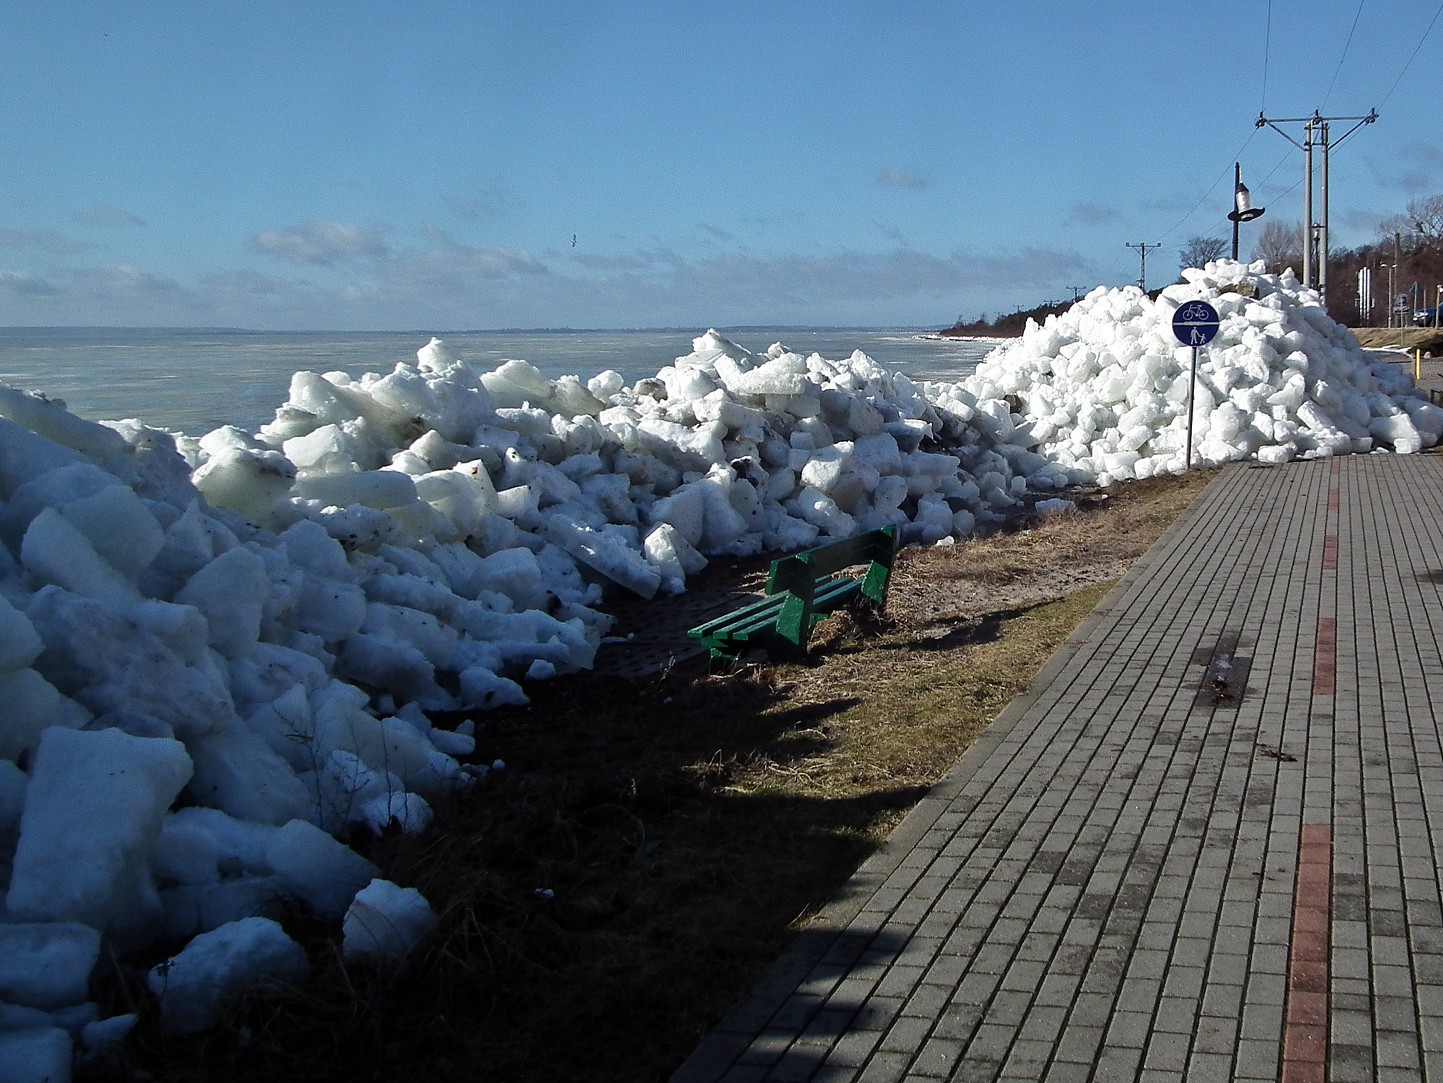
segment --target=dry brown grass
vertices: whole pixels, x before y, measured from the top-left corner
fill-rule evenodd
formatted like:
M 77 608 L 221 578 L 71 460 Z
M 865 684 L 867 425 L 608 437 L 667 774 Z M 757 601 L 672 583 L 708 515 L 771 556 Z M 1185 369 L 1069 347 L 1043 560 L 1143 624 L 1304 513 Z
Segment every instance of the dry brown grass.
M 1366 348 L 1378 348 L 1392 346 L 1399 346 L 1409 350 L 1417 349 L 1438 356 L 1443 352 L 1443 330 L 1436 328 L 1413 328 L 1356 328 L 1352 330 L 1362 346 Z
M 1197 476 L 1123 487 L 1083 512 L 959 546 L 903 553 L 886 617 L 860 624 L 843 615 L 825 622 L 807 664 L 756 667 L 710 679 L 695 664 L 642 683 L 585 675 L 536 687 L 532 707 L 486 715 L 479 734 L 481 758 L 505 758 L 509 767 L 439 810 L 439 828 L 423 840 L 383 839 L 371 854 L 397 882 L 417 885 L 440 910 L 439 931 L 426 952 L 401 976 L 340 965 L 329 931 L 299 920 L 290 924 L 310 945 L 319 973 L 304 990 L 248 1002 L 215 1034 L 184 1042 L 166 1041 L 143 1023 L 123 1067 L 91 1078 L 123 1078 L 142 1070 L 155 1080 L 344 1080 L 661 1081 L 771 963 L 805 922 L 1026 683 L 1107 589 L 1106 583 L 1158 537 L 1207 479 Z M 134 994 L 134 981 L 113 986 L 117 1003 Z

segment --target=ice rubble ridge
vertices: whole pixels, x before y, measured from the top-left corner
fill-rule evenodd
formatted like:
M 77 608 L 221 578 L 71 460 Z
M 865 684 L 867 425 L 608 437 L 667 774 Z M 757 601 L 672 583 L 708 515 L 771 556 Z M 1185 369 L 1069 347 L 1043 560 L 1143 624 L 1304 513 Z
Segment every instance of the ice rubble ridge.
M 790 549 L 892 522 L 907 543 L 935 543 L 1004 517 L 1024 496 L 1183 469 L 1188 353 L 1173 340 L 1170 315 L 1181 302 L 1203 296 L 1221 311 L 1220 335 L 1202 355 L 1197 390 L 1198 461 L 1280 461 L 1389 447 L 1405 452 L 1438 442 L 1443 418 L 1392 365 L 1373 363 L 1291 275 L 1217 262 L 1151 301 L 1137 289 L 1100 289 L 993 354 L 967 381 L 919 385 L 858 353 L 840 362 L 774 347 L 756 356 L 710 331 L 673 365 L 629 387 L 616 372 L 551 380 L 522 360 L 480 373 L 434 341 L 387 375 L 297 374 L 275 419 L 254 435 L 227 427 L 193 440 L 130 423 L 93 424 L 33 395 L 0 389 L 0 730 L 0 942 L 0 1060 L 105 1048 L 129 1023 L 101 1018 L 85 992 L 103 935 L 124 952 L 163 941 L 190 944 L 150 978 L 169 1026 L 204 1029 L 230 993 L 267 978 L 298 979 L 306 960 L 272 919 L 284 898 L 344 920 L 347 951 L 359 957 L 402 955 L 430 923 L 425 899 L 376 878 L 376 869 L 333 837 L 358 827 L 424 829 L 433 796 L 485 772 L 459 763 L 475 752 L 471 731 L 434 730 L 425 712 L 525 702 L 520 681 L 588 667 L 605 631 L 603 581 L 646 595 L 678 592 L 710 556 Z
M 1015 429 L 1001 422 L 994 435 L 1036 447 L 1074 479 L 1102 484 L 1185 470 L 1190 353 L 1175 340 L 1170 323 L 1178 306 L 1195 299 L 1209 300 L 1221 315 L 1218 336 L 1200 352 L 1194 411 L 1194 464 L 1213 465 L 1253 458 L 1269 464 L 1379 449 L 1408 453 L 1436 444 L 1443 429 L 1443 411 L 1429 403 L 1399 364 L 1371 359 L 1350 331 L 1329 318 L 1314 291 L 1301 288 L 1291 270 L 1278 277 L 1264 273 L 1264 265 L 1221 261 L 1183 272 L 1184 282 L 1164 289 L 1155 303 L 1135 287 L 1096 290 L 1064 313 L 1028 327 L 1020 339 L 993 352 L 966 384 L 983 401 L 1005 397 L 1018 406 Z

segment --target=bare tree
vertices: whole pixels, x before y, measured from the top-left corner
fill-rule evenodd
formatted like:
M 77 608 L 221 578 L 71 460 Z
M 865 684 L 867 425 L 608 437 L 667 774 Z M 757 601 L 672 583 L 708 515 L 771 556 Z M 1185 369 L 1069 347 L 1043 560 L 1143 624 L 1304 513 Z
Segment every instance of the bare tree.
M 1261 232 L 1253 248 L 1252 259 L 1265 261 L 1271 273 L 1280 273 L 1288 267 L 1301 271 L 1303 250 L 1303 229 L 1301 221 L 1287 223 L 1277 219 L 1270 219 Z
M 1443 255 L 1443 193 L 1414 200 L 1408 204 L 1405 213 L 1387 217 L 1379 226 L 1379 235 L 1385 243 L 1391 243 L 1396 235 L 1401 235 L 1402 246 L 1406 252 Z
M 1219 259 L 1228 247 L 1228 242 L 1223 239 L 1200 236 L 1190 237 L 1180 252 L 1180 269 L 1201 268 L 1208 263 Z

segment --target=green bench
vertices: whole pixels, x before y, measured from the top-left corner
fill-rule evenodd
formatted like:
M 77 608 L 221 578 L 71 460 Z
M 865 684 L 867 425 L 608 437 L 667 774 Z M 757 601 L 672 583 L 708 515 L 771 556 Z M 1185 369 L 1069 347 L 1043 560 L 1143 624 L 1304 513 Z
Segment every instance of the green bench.
M 764 598 L 687 631 L 690 638 L 701 640 L 709 649 L 712 671 L 730 667 L 748 649 L 761 648 L 774 657 L 794 659 L 804 657 L 812 629 L 829 615 L 847 604 L 882 612 L 896 552 L 896 527 L 888 525 L 851 538 L 782 557 L 771 564 Z M 865 564 L 867 569 L 861 576 L 841 576 L 836 573 Z

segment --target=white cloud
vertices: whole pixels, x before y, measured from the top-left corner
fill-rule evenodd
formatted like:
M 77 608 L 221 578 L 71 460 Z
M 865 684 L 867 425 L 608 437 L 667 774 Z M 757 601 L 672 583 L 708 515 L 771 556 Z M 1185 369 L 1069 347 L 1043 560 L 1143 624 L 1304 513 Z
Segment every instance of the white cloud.
M 110 228 L 139 228 L 147 226 L 145 220 L 123 209 L 110 204 L 102 203 L 87 211 L 77 212 L 71 217 L 82 224 Z
M 928 180 L 922 176 L 893 168 L 882 168 L 877 175 L 876 182 L 879 187 L 918 190 L 922 190 L 929 186 Z
M 429 251 L 399 253 L 388 261 L 394 269 L 402 274 L 419 269 L 450 275 L 493 277 L 511 274 L 530 274 L 547 273 L 544 265 L 529 253 L 485 245 L 469 245 L 458 242 L 433 223 L 423 225 L 424 236 L 434 245 Z
M 374 252 L 380 242 L 350 231 L 294 230 L 275 245 L 298 266 L 289 274 L 227 269 L 187 284 L 128 265 L 0 276 L 0 287 L 11 321 L 36 324 L 203 325 L 307 329 L 448 329 L 537 326 L 691 326 L 753 324 L 905 324 L 949 319 L 960 303 L 979 310 L 1012 304 L 1017 296 L 1051 295 L 1070 282 L 1097 281 L 1097 269 L 1075 252 L 1036 249 L 1013 252 L 924 252 L 898 241 L 885 251 L 837 250 L 819 253 L 758 253 L 712 246 L 697 256 L 662 247 L 603 253 L 564 250 L 544 259 L 522 250 L 459 242 L 436 225 L 425 225 L 420 245 L 377 253 L 364 260 L 344 252 Z M 313 276 L 315 266 L 329 268 L 323 279 Z
M 22 272 L 0 271 L 0 295 L 8 295 L 15 299 L 50 296 L 57 293 L 56 287 L 48 281 L 36 275 Z
M 387 250 L 378 233 L 355 225 L 325 220 L 314 220 L 280 230 L 264 231 L 254 236 L 253 243 L 257 251 L 295 264 L 313 266 L 331 266 L 357 259 L 372 259 L 384 257 Z
M 873 218 L 872 223 L 879 232 L 897 247 L 906 247 L 907 243 L 904 234 L 899 230 Z
M 1101 224 L 1119 220 L 1122 216 L 1115 208 L 1095 203 L 1082 202 L 1074 204 L 1071 209 L 1070 217 L 1073 222 L 1089 225 Z
M 94 250 L 99 246 L 88 242 L 76 241 L 52 230 L 20 230 L 0 227 L 0 248 L 43 251 L 55 255 L 63 255 L 76 254 Z
M 503 218 L 526 207 L 526 202 L 513 192 L 501 180 L 491 180 L 480 184 L 465 193 L 445 197 L 444 202 L 448 209 L 463 219 L 475 222 Z

